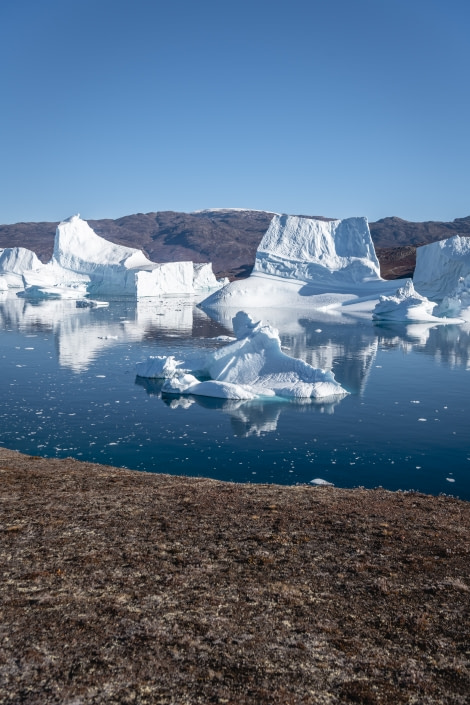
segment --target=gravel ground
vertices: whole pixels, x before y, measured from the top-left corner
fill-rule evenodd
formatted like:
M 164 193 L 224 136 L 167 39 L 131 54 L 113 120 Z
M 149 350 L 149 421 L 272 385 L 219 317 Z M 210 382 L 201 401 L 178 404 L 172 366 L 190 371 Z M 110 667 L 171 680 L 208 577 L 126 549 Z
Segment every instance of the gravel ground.
M 470 504 L 450 497 L 365 489 L 345 490 L 327 487 L 230 484 L 204 479 L 135 472 L 70 460 L 42 459 L 0 449 L 0 531 L 1 537 L 0 704 L 166 704 L 219 703 L 264 705 L 308 703 L 420 704 L 470 702 Z

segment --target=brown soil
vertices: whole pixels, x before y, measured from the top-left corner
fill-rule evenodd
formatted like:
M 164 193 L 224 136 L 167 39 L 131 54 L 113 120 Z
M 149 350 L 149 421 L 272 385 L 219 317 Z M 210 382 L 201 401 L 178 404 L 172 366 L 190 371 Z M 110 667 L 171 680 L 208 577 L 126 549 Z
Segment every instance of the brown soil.
M 63 705 L 137 703 L 185 705 L 195 703 L 266 704 L 329 703 L 399 704 L 468 703 L 470 690 L 470 504 L 456 499 L 388 491 L 304 486 L 247 485 L 136 472 L 74 461 L 42 459 L 0 449 L 1 511 L 0 704 L 56 704 Z

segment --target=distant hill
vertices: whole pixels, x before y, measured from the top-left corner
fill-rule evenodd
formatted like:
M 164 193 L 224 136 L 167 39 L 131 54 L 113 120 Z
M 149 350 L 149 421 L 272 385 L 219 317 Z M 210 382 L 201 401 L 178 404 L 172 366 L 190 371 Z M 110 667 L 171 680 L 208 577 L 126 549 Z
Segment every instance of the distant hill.
M 254 262 L 256 250 L 273 217 L 273 213 L 251 210 L 222 209 L 187 213 L 164 211 L 144 214 L 140 213 L 116 219 L 87 220 L 97 234 L 111 241 L 140 249 L 153 261 L 164 262 L 179 260 L 190 260 L 196 262 L 212 262 L 214 271 L 219 276 L 227 275 L 233 278 L 241 278 L 249 275 Z M 470 216 L 449 222 L 411 222 L 395 217 L 385 218 L 369 225 L 372 237 L 381 266 L 382 276 L 390 279 L 411 275 L 414 270 L 416 247 L 455 235 L 470 236 Z M 8 225 L 0 225 L 0 248 L 20 246 L 33 250 L 43 262 L 48 261 L 52 255 L 55 232 L 58 223 L 39 222 Z M 303 216 L 329 220 L 321 216 Z

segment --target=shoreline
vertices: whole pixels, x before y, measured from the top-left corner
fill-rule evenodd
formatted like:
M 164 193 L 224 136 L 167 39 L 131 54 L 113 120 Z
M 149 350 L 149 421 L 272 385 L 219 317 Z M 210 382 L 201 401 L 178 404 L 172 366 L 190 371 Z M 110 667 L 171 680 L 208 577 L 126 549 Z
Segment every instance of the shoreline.
M 470 689 L 470 503 L 447 495 L 433 496 L 416 493 L 301 485 L 291 486 L 242 484 L 121 469 L 69 459 L 46 459 L 0 448 L 2 562 L 3 572 L 0 666 L 0 705 L 19 703 L 178 703 L 288 704 L 293 703 L 466 703 Z

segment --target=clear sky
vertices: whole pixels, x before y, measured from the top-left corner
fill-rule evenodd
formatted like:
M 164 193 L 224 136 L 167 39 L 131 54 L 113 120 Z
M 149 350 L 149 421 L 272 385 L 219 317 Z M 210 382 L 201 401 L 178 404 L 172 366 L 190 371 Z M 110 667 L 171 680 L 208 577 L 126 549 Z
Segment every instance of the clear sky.
M 165 210 L 189 211 L 214 207 L 238 207 L 334 217 L 365 216 L 372 220 L 394 215 L 410 220 L 450 220 L 470 214 L 470 0 L 165 0 L 1 0 L 0 15 L 0 223 L 61 220 L 79 211 L 83 218 L 114 218 L 132 213 Z

